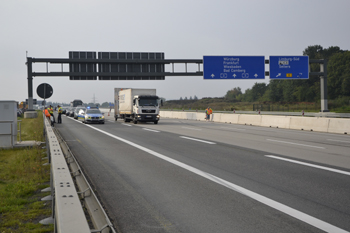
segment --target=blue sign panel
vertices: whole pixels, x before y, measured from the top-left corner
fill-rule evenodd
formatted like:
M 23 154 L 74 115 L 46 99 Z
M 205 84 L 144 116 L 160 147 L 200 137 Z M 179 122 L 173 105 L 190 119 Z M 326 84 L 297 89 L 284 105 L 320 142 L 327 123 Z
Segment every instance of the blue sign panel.
M 204 79 L 265 79 L 265 56 L 203 56 L 203 73 Z
M 309 77 L 309 57 L 307 56 L 270 56 L 269 60 L 270 66 L 270 79 L 308 79 Z

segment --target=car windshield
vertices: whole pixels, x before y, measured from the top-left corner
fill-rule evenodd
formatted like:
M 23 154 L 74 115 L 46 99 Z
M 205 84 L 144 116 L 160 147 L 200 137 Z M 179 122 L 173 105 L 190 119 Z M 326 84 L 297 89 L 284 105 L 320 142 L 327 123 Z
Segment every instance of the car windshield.
M 75 111 L 78 112 L 79 112 L 79 110 L 83 109 L 84 110 L 86 108 L 76 108 Z
M 86 112 L 86 114 L 101 114 L 100 110 L 96 109 L 88 109 Z
M 139 105 L 142 106 L 158 106 L 158 102 L 157 99 L 150 99 L 144 98 L 140 98 L 139 101 Z

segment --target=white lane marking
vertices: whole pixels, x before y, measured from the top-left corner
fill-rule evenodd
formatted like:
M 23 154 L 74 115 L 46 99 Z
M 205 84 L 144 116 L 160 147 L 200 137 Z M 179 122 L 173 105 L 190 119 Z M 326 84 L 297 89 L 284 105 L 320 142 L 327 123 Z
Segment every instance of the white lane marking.
M 187 127 L 180 127 L 185 129 L 196 130 L 201 131 L 202 129 L 193 128 Z
M 307 166 L 316 168 L 325 170 L 342 174 L 349 175 L 350 177 L 350 172 L 348 172 L 341 170 L 331 168 L 323 166 L 307 163 L 295 160 L 288 159 L 276 156 L 270 155 L 264 155 L 267 157 L 281 160 L 289 162 L 298 164 Z
M 219 127 L 222 128 L 232 130 L 238 130 L 245 131 L 246 129 L 233 128 L 225 127 Z
M 132 126 L 131 125 L 123 123 L 122 124 L 123 125 L 128 126 Z
M 280 203 L 256 193 L 227 181 L 208 173 L 173 159 L 144 147 L 137 144 L 114 135 L 89 125 L 85 125 L 106 135 L 116 139 L 130 145 L 154 156 L 157 157 L 196 174 L 223 186 L 247 196 L 251 198 L 275 209 L 291 216 L 304 222 L 309 224 L 326 232 L 348 232 L 344 230 L 328 223 L 311 216 L 299 211 Z
M 331 139 L 328 139 L 326 140 L 338 142 L 350 143 L 350 141 L 344 141 Z
M 216 144 L 216 143 L 208 141 L 198 139 L 182 136 L 179 137 L 182 138 L 192 140 L 201 142 L 209 144 Z
M 153 132 L 161 132 L 159 131 L 146 128 L 143 128 L 143 130 L 145 130 Z
M 289 144 L 301 146 L 316 148 L 321 149 L 326 149 L 323 147 L 321 147 L 309 145 L 296 143 L 289 142 L 276 140 L 271 139 L 267 139 L 265 140 L 276 142 Z

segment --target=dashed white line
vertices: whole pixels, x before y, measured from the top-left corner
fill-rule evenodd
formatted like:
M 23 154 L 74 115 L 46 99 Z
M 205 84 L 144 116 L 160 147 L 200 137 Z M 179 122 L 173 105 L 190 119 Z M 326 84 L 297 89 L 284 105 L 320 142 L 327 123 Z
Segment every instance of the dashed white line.
M 143 128 L 143 130 L 145 130 L 153 132 L 161 132 L 159 131 L 146 128 Z
M 182 138 L 196 141 L 205 143 L 210 144 L 216 144 L 216 143 L 208 141 L 198 139 L 182 136 L 179 137 Z
M 202 129 L 193 128 L 189 127 L 181 127 L 181 128 L 193 130 L 201 131 Z
M 123 125 L 128 126 L 132 126 L 131 125 L 123 123 L 122 124 Z
M 289 144 L 294 145 L 309 147 L 320 149 L 326 149 L 323 147 L 321 147 L 309 145 L 296 143 L 289 142 L 276 140 L 271 139 L 267 139 L 265 140 L 276 142 Z
M 290 159 L 288 159 L 281 157 L 270 155 L 264 155 L 267 157 L 271 158 L 285 161 L 302 165 L 316 168 L 325 170 L 342 174 L 350 176 L 350 172 L 342 171 L 344 170 L 335 169 L 323 166 L 312 164 Z

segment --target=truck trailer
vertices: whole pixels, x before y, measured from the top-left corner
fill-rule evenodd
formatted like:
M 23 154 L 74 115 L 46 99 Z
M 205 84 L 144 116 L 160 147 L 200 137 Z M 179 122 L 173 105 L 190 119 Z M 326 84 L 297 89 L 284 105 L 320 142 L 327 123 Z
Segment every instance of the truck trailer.
M 160 98 L 156 94 L 156 89 L 147 89 L 125 88 L 115 88 L 115 121 L 119 118 L 123 119 L 126 123 L 132 121 L 136 124 L 139 122 L 152 122 L 155 124 L 157 124 L 160 118 L 159 113 L 159 109 L 162 102 Z

